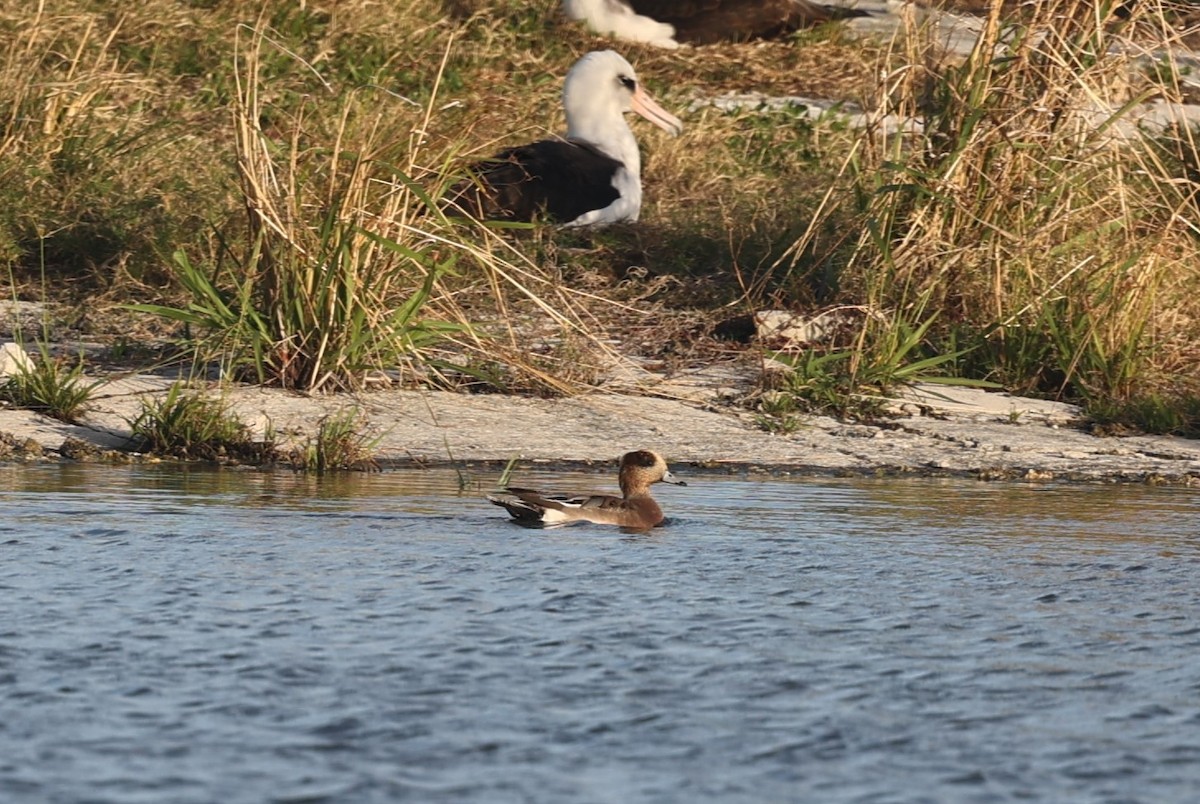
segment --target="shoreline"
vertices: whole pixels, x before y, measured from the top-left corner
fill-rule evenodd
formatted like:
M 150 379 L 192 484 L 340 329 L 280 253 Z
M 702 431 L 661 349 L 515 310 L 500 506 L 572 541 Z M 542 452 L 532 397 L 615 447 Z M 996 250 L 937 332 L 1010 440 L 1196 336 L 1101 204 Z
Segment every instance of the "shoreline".
M 755 412 L 728 403 L 729 379 L 701 371 L 683 380 L 663 380 L 638 394 L 602 392 L 555 399 L 410 390 L 383 390 L 341 395 L 305 396 L 273 388 L 235 386 L 216 393 L 259 439 L 270 433 L 285 448 L 315 434 L 323 416 L 356 409 L 374 461 L 381 469 L 504 466 L 512 460 L 551 468 L 610 469 L 620 454 L 631 449 L 651 448 L 690 471 L 808 476 L 969 478 L 995 480 L 1142 483 L 1200 486 L 1200 441 L 1172 436 L 1100 436 L 1085 431 L 1075 406 L 965 388 L 917 385 L 892 402 L 892 416 L 869 424 L 845 422 L 822 416 L 797 416 L 794 430 L 787 434 L 764 431 Z M 104 451 L 128 448 L 129 421 L 139 413 L 141 400 L 164 393 L 173 380 L 152 374 L 112 378 L 99 387 L 81 424 L 69 424 L 23 409 L 0 408 L 0 432 L 29 450 L 0 451 L 0 462 L 71 460 L 126 462 L 164 459 Z

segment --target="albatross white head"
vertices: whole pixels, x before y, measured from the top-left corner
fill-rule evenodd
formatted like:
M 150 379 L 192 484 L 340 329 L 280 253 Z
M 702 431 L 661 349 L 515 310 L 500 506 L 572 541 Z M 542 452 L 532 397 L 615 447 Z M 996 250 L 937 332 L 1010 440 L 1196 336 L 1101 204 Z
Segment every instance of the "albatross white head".
M 590 143 L 636 172 L 638 168 L 637 141 L 625 120 L 625 112 L 636 112 L 663 130 L 677 135 L 684 128 L 681 121 L 653 100 L 638 82 L 634 68 L 614 50 L 593 50 L 573 65 L 563 85 L 563 107 L 566 111 L 566 137 Z
M 675 136 L 683 130 L 681 121 L 666 111 L 643 90 L 631 65 L 614 50 L 590 52 L 578 60 L 568 72 L 563 89 L 563 102 L 567 123 L 567 138 L 589 143 L 624 164 L 624 174 L 613 180 L 624 200 L 623 206 L 632 206 L 632 216 L 629 209 L 615 210 L 608 208 L 594 220 L 580 220 L 572 223 L 578 225 L 603 221 L 619 213 L 622 217 L 611 218 L 636 220 L 641 197 L 640 182 L 640 156 L 636 140 L 624 117 L 627 112 L 634 112 Z

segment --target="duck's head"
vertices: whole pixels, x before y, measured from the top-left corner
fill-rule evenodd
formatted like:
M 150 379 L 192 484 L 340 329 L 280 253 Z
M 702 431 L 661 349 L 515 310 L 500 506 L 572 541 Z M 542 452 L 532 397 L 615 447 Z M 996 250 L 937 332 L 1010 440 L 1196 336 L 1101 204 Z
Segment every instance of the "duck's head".
M 685 482 L 674 477 L 671 473 L 663 457 L 657 453 L 649 450 L 639 450 L 624 454 L 620 459 L 619 470 L 619 481 L 622 492 L 627 496 L 631 493 L 644 492 L 652 483 L 661 482 L 685 486 Z

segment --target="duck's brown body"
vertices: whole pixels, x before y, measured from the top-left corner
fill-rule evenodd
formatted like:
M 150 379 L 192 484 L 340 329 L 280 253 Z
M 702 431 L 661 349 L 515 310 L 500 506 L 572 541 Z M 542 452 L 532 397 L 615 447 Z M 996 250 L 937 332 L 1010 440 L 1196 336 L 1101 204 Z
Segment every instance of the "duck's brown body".
M 488 496 L 489 501 L 506 509 L 514 519 L 522 524 L 538 527 L 581 521 L 618 526 L 630 529 L 643 530 L 661 525 L 664 520 L 663 511 L 649 493 L 649 485 L 658 482 L 686 485 L 671 474 L 663 458 L 652 451 L 642 450 L 624 454 L 620 460 L 619 482 L 623 496 L 605 495 L 572 495 L 550 494 L 531 489 L 512 487 L 504 488 L 504 496 Z

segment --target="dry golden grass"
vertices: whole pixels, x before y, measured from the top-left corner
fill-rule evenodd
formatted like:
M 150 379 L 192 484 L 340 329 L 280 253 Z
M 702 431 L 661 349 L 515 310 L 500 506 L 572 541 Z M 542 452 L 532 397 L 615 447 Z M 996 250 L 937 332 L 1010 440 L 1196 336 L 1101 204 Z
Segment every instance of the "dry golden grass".
M 1015 54 L 1022 71 L 982 50 L 964 66 L 924 47 L 921 35 L 890 43 L 860 41 L 834 27 L 782 42 L 664 51 L 609 42 L 559 18 L 554 0 L 293 3 L 238 0 L 207 5 L 150 0 L 118 10 L 92 0 L 0 8 L 0 30 L 13 44 L 0 64 L 0 248 L 14 294 L 78 301 L 91 322 L 130 331 L 148 320 L 99 316 L 109 302 L 185 303 L 175 251 L 227 284 L 286 259 L 309 281 L 320 273 L 304 259 L 322 247 L 321 222 L 329 216 L 355 230 L 345 245 L 367 324 L 374 328 L 439 266 L 421 316 L 458 325 L 400 365 L 409 380 L 559 393 L 603 381 L 620 348 L 670 362 L 714 345 L 706 338 L 716 321 L 769 304 L 798 308 L 845 303 L 939 314 L 927 349 L 949 348 L 956 337 L 981 344 L 965 371 L 1003 377 L 1013 388 L 1048 387 L 1032 364 L 1045 350 L 1013 357 L 1013 327 L 1060 345 L 1058 373 L 1113 394 L 1154 377 L 1179 378 L 1196 358 L 1195 185 L 1198 159 L 1186 128 L 1171 142 L 1118 142 L 1098 135 L 1094 109 L 1140 93 L 1182 96 L 1172 64 L 1148 71 L 1129 56 L 1183 34 L 1155 22 L 1166 18 L 1157 1 L 1137 4 L 1132 25 L 1102 26 L 1092 33 L 1113 44 L 1138 37 L 1136 50 L 1098 51 L 1092 63 L 1066 57 L 1085 36 L 1086 4 L 1049 0 L 1021 24 L 1048 31 L 1050 48 L 1028 39 Z M 418 190 L 436 191 L 462 164 L 508 145 L 562 131 L 561 80 L 582 53 L 605 46 L 626 52 L 650 90 L 686 123 L 679 139 L 634 122 L 643 149 L 646 198 L 641 224 L 596 232 L 537 230 L 504 233 L 449 224 L 425 209 Z M 902 140 L 791 110 L 720 112 L 700 100 L 742 92 L 843 99 L 873 113 L 926 118 L 936 128 L 923 140 Z M 1079 331 L 1047 332 L 1046 317 L 1061 316 Z M 1136 354 L 1135 369 L 1110 370 L 1104 361 Z M 276 362 L 287 363 L 297 344 L 280 337 Z M 403 258 L 385 242 L 422 252 L 430 263 Z M 989 36 L 1011 35 L 1005 18 L 993 14 Z M 281 299 L 268 281 L 259 291 L 268 309 Z M 325 388 L 310 371 L 299 385 Z M 386 358 L 371 367 L 394 372 Z
M 924 66 L 923 71 L 899 69 L 877 108 L 903 118 L 923 118 L 925 130 L 916 143 L 904 142 L 879 127 L 862 140 L 861 179 L 868 192 L 867 227 L 844 278 L 853 295 L 904 318 L 938 315 L 941 333 L 974 342 L 991 361 L 989 370 L 1013 389 L 1057 392 L 1092 400 L 1128 399 L 1140 394 L 1177 391 L 1181 381 L 1195 391 L 1196 374 L 1178 370 L 1196 358 L 1197 282 L 1200 278 L 1194 256 L 1200 220 L 1194 177 L 1187 174 L 1198 157 L 1193 134 L 1185 127 L 1159 134 L 1154 126 L 1137 127 L 1128 114 L 1144 97 L 1174 93 L 1160 82 L 1178 71 L 1162 70 L 1154 87 L 1134 58 L 1174 32 L 1166 30 L 1149 43 L 1128 38 L 1153 32 L 1154 13 L 1139 5 L 1126 25 L 1113 26 L 1113 16 L 1077 0 L 1046 0 L 1013 25 L 1003 23 L 1000 6 L 993 7 L 977 49 L 964 63 L 940 60 L 915 38 L 901 63 Z

